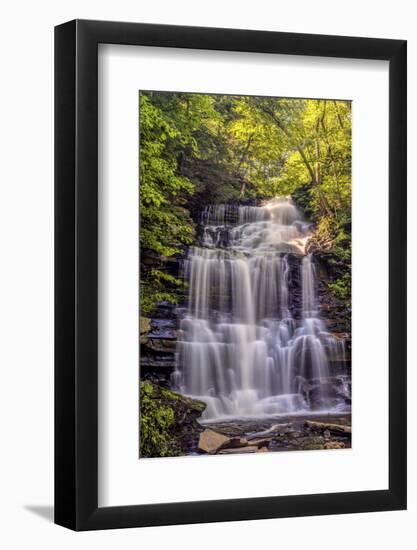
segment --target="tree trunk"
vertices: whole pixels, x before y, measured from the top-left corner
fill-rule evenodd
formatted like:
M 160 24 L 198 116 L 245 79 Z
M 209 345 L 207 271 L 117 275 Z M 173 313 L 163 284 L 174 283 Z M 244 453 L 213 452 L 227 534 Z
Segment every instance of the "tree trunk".
M 337 435 L 351 435 L 351 426 L 334 424 L 329 423 L 325 423 L 313 421 L 306 421 L 305 426 L 315 431 L 323 431 L 328 430 L 328 431 Z
M 303 149 L 299 144 L 294 144 L 303 161 L 308 171 L 313 183 L 317 184 L 316 174 L 306 156 Z M 276 115 L 274 112 L 265 107 L 261 106 L 261 110 L 269 116 L 270 116 L 275 123 L 288 138 L 291 139 L 290 133 L 283 123 Z
M 339 124 L 341 129 L 344 129 L 344 125 L 338 109 L 337 103 L 335 100 L 333 101 L 335 108 Z

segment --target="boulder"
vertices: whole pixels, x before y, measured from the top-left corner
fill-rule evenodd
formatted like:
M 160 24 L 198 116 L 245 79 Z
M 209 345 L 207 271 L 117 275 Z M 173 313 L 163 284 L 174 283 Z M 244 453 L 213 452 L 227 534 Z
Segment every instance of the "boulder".
M 239 448 L 244 447 L 248 445 L 248 440 L 245 438 L 238 436 L 234 437 L 231 437 L 228 445 L 227 446 L 231 448 Z
M 202 452 L 210 454 L 215 454 L 221 449 L 229 445 L 230 443 L 230 438 L 224 435 L 214 431 L 210 429 L 205 429 L 200 435 L 198 446 L 198 449 Z
M 328 441 L 324 444 L 324 448 L 327 449 L 338 449 L 345 448 L 345 444 L 343 442 L 339 441 Z

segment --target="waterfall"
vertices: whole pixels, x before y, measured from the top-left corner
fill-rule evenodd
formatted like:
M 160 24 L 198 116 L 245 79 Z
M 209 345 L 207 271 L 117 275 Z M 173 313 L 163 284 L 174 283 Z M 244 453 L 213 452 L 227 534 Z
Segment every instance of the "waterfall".
M 318 311 L 317 280 L 313 258 L 305 253 L 305 246 L 311 233 L 311 225 L 305 222 L 294 203 L 289 198 L 277 198 L 262 206 L 210 205 L 202 214 L 203 229 L 200 247 L 191 247 L 185 265 L 185 275 L 189 288 L 187 310 L 180 323 L 180 333 L 176 350 L 177 366 L 174 376 L 175 384 L 182 393 L 199 398 L 208 403 L 203 418 L 210 420 L 226 417 L 247 417 L 299 413 L 314 410 L 329 410 L 336 405 L 328 397 L 329 363 L 344 357 L 344 342 L 327 331 Z M 315 388 L 314 404 L 311 399 L 311 388 Z

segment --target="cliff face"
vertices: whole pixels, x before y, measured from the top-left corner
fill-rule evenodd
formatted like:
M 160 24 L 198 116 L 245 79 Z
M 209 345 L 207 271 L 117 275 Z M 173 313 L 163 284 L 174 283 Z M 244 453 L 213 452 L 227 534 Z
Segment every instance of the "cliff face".
M 332 248 L 331 244 L 321 242 L 314 234 L 307 246 L 307 252 L 311 254 L 317 277 L 317 294 L 321 316 L 327 331 L 345 341 L 345 353 L 343 357 L 332 358 L 331 375 L 350 372 L 351 352 L 351 313 L 350 290 L 350 262 L 341 256 L 340 246 Z M 180 319 L 184 313 L 187 299 L 187 289 L 185 285 L 178 293 L 179 302 L 176 306 L 165 302 L 159 302 L 150 316 L 141 318 L 140 341 L 140 357 L 141 379 L 147 379 L 167 387 L 171 387 L 171 375 L 175 368 L 175 355 Z M 291 315 L 296 322 L 302 320 L 301 255 L 288 252 L 287 259 L 289 270 L 289 307 Z M 188 250 L 183 250 L 182 254 L 166 263 L 166 269 L 176 277 L 182 278 L 184 261 Z M 201 218 L 201 206 L 199 211 L 195 210 L 192 215 L 197 226 L 197 237 L 200 241 L 203 237 L 203 225 L 197 221 Z M 226 236 L 224 242 L 220 239 L 218 246 L 228 248 Z M 144 261 L 152 262 L 152 258 L 144 258 Z
M 183 309 L 168 303 L 159 303 L 153 314 L 152 318 L 141 317 L 140 330 L 140 363 L 141 379 L 147 379 L 166 387 L 171 387 L 171 375 L 175 368 L 175 360 L 176 342 L 178 337 L 179 317 Z M 341 372 L 350 372 L 351 360 L 351 313 L 350 300 L 342 300 L 337 298 L 329 285 L 340 279 L 341 273 L 339 266 L 334 261 L 334 255 L 330 252 L 316 250 L 313 255 L 319 282 L 318 292 L 319 306 L 322 318 L 327 330 L 345 340 L 345 357 L 340 357 L 332 363 L 332 374 L 336 375 Z M 290 292 L 291 300 L 289 304 L 292 316 L 296 320 L 301 319 L 302 296 L 300 274 L 300 257 L 295 255 L 288 255 L 288 262 L 290 270 Z
M 347 357 L 350 363 L 351 345 L 351 301 L 350 290 L 343 293 L 342 296 L 338 296 L 334 289 L 339 284 L 350 268 L 348 268 L 339 261 L 337 255 L 330 251 L 317 251 L 314 254 L 319 276 L 319 287 L 318 292 L 322 317 L 327 326 L 330 331 L 337 334 L 345 339 Z
M 170 376 L 175 367 L 175 355 L 176 343 L 178 335 L 178 321 L 174 306 L 162 303 L 156 309 L 153 314 L 153 318 L 149 318 L 141 317 L 140 340 L 140 371 L 141 379 L 147 379 L 166 387 L 170 386 Z

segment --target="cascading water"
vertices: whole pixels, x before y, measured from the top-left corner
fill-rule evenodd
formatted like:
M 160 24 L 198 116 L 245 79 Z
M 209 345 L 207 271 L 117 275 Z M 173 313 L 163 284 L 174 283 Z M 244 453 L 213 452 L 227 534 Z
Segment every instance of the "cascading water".
M 202 218 L 204 226 L 200 247 L 190 249 L 184 270 L 189 286 L 188 309 L 180 324 L 180 337 L 177 344 L 177 367 L 173 381 L 182 393 L 196 397 L 208 403 L 203 419 L 210 420 L 226 417 L 248 417 L 312 411 L 308 389 L 316 388 L 314 408 L 324 410 L 334 407 L 326 393 L 326 381 L 329 377 L 329 362 L 344 356 L 344 341 L 327 332 L 318 312 L 315 268 L 311 255 L 305 255 L 305 246 L 311 233 L 311 225 L 305 222 L 291 199 L 277 198 L 262 206 L 213 205 L 205 209 Z M 290 261 L 296 263 L 301 283 L 301 297 L 298 315 L 292 314 L 295 289 Z

